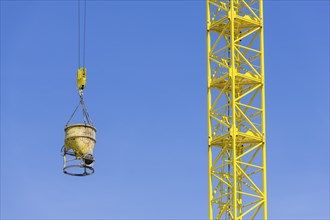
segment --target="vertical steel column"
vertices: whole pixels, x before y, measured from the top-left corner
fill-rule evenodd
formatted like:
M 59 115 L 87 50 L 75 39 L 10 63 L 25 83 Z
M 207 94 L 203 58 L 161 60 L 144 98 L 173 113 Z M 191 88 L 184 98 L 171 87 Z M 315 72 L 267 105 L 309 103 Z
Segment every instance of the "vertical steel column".
M 233 204 L 233 209 L 234 219 L 237 219 L 237 178 L 236 155 L 237 157 L 236 150 L 236 114 L 235 107 L 236 109 L 235 102 L 236 96 L 235 73 L 235 50 L 234 46 L 235 32 L 235 15 L 234 0 L 230 0 L 229 3 L 230 4 L 228 14 L 228 21 L 230 24 L 230 59 L 229 80 L 231 84 L 231 88 L 230 97 L 232 97 L 231 102 L 232 115 L 231 132 L 231 136 L 232 146 L 231 144 L 232 152 L 232 159 L 233 175 L 232 188 L 233 200 L 235 201 Z
M 266 220 L 268 218 L 267 205 L 267 183 L 266 162 L 266 121 L 265 108 L 266 110 L 265 103 L 265 87 L 264 66 L 264 39 L 263 18 L 263 0 L 259 0 L 260 8 L 260 19 L 262 23 L 261 25 L 260 36 L 260 49 L 261 53 L 260 62 L 261 67 L 262 85 L 262 110 L 263 108 L 262 115 L 262 125 L 263 141 L 264 143 L 262 153 L 262 157 L 263 177 L 263 192 L 265 200 L 264 201 L 264 216 Z
M 209 88 L 207 91 L 208 119 L 208 168 L 208 188 L 209 214 L 209 219 L 212 219 L 213 214 L 212 203 L 213 196 L 212 195 L 212 178 L 211 174 L 212 160 L 211 135 L 210 137 L 211 132 L 211 121 L 209 109 L 211 108 L 211 93 Z M 209 7 L 206 7 L 207 30 L 207 36 L 206 34 L 207 44 L 207 54 L 209 54 L 210 44 L 210 33 L 209 29 L 210 21 L 210 14 Z M 208 74 L 207 75 L 207 87 L 210 88 L 210 84 L 211 80 L 210 74 Z M 210 64 L 207 57 L 207 72 L 210 73 L 211 69 Z

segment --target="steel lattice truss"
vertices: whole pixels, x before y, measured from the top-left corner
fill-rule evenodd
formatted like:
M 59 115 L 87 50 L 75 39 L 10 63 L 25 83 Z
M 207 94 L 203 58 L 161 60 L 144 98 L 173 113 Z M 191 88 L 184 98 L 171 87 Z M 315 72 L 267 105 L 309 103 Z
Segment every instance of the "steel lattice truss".
M 264 59 L 263 36 L 262 1 L 226 0 L 228 1 L 207 0 L 207 49 L 208 95 L 209 175 L 209 219 L 267 219 L 266 172 L 265 125 L 264 78 Z

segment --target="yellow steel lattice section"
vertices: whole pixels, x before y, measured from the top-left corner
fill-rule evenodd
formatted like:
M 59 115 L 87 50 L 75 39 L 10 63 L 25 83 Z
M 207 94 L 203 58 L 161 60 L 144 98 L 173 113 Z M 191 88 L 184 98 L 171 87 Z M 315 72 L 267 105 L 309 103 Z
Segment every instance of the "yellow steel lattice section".
M 266 170 L 265 115 L 264 74 L 263 20 L 262 1 L 252 0 L 207 0 L 207 59 L 208 93 L 208 145 L 209 167 L 209 219 L 267 219 Z

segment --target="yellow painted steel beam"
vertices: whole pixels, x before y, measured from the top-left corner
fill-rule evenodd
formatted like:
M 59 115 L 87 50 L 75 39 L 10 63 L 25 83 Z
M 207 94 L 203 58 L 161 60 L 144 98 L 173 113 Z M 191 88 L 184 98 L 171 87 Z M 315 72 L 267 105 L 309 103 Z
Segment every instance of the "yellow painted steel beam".
M 267 219 L 267 190 L 266 167 L 266 140 L 265 107 L 264 62 L 263 10 L 263 0 L 256 1 L 236 0 L 206 0 L 207 40 L 207 73 L 208 125 L 208 191 L 209 219 Z
M 210 134 L 212 133 L 211 126 L 211 118 L 210 111 L 208 111 L 208 135 L 209 133 L 208 140 L 208 187 L 209 215 L 209 219 L 213 219 L 213 212 L 212 205 L 213 195 L 213 191 L 212 174 L 211 176 L 212 170 L 212 156 L 213 158 L 211 144 L 212 139 Z M 208 72 L 207 76 L 208 88 L 210 88 L 211 82 L 211 69 L 209 61 L 209 56 L 207 56 L 207 72 Z M 207 41 L 207 54 L 209 54 L 210 47 L 211 47 L 210 37 L 210 33 L 211 32 L 207 31 L 207 37 L 206 35 Z M 206 7 L 207 23 L 207 30 L 209 30 L 210 23 L 210 13 L 209 8 L 208 6 Z M 212 108 L 211 107 L 211 94 L 209 90 L 208 91 L 207 97 L 208 101 L 208 109 Z M 207 5 L 210 3 L 207 0 Z

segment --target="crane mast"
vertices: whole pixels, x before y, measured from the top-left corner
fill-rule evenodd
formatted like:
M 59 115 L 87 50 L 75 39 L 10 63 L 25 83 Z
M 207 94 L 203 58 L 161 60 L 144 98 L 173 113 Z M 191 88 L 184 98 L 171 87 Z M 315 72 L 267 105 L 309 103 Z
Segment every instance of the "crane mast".
M 266 170 L 266 142 L 265 109 L 264 62 L 263 11 L 263 0 L 206 0 L 207 32 L 207 70 L 208 92 L 208 164 L 209 204 L 209 219 L 267 219 L 267 193 Z

